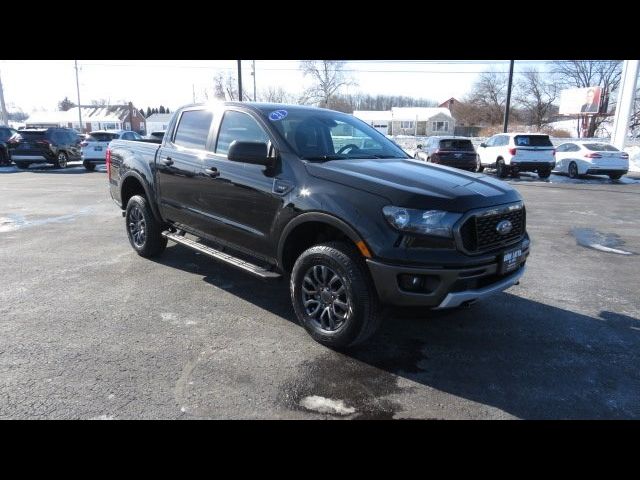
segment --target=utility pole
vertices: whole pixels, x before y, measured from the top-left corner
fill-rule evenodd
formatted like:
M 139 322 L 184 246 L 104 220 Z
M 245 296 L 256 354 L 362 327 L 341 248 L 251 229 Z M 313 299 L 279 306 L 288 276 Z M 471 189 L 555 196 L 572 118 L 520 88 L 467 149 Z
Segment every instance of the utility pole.
M 508 88 L 506 102 L 506 106 L 504 116 L 503 133 L 507 133 L 508 126 L 510 106 L 512 86 L 513 73 L 514 67 L 514 60 L 510 60 L 510 67 L 508 83 Z
M 253 86 L 253 101 L 255 102 L 257 101 L 256 88 L 256 79 L 255 64 L 255 60 L 253 60 L 252 62 L 252 66 Z
M 2 83 L 1 78 L 1 74 L 0 76 L 0 112 L 1 116 L 0 121 L 0 125 L 8 125 L 8 115 L 6 109 L 5 103 Z
M 238 91 L 239 101 L 242 102 L 242 75 L 241 64 L 241 60 L 237 60 L 238 80 Z
M 616 109 L 613 131 L 611 142 L 614 146 L 621 150 L 624 148 L 628 129 L 629 119 L 632 112 L 640 64 L 640 60 L 626 60 L 624 61 L 619 92 L 618 103 Z
M 80 93 L 79 83 L 78 66 L 77 60 L 75 60 L 76 81 L 77 89 L 78 108 L 79 120 L 79 125 L 80 133 L 84 133 L 84 130 L 82 122 L 81 106 Z

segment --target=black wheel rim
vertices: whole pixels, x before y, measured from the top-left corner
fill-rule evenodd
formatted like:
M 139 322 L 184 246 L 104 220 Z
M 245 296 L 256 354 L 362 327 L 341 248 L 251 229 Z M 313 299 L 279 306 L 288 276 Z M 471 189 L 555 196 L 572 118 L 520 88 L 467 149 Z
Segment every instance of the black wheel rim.
M 316 326 L 322 330 L 333 332 L 341 328 L 348 319 L 351 312 L 351 304 L 344 279 L 330 267 L 323 265 L 315 265 L 307 270 L 302 281 L 301 295 L 305 314 L 313 321 Z
M 61 168 L 65 168 L 67 165 L 67 161 L 66 156 L 64 153 L 60 153 L 58 156 L 58 164 Z
M 139 207 L 135 206 L 130 210 L 128 225 L 130 235 L 133 242 L 137 247 L 143 247 L 145 242 L 146 236 L 146 225 L 143 214 Z
M 572 162 L 569 167 L 569 175 L 572 179 L 573 178 L 577 177 L 577 167 Z

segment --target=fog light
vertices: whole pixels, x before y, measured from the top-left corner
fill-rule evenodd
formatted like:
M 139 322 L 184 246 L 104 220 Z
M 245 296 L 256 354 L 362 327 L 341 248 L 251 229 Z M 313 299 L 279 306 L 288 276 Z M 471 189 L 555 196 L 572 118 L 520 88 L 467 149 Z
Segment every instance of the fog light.
M 399 279 L 400 287 L 404 290 L 414 291 L 418 291 L 422 289 L 423 283 L 423 277 L 418 275 L 414 275 L 402 274 Z

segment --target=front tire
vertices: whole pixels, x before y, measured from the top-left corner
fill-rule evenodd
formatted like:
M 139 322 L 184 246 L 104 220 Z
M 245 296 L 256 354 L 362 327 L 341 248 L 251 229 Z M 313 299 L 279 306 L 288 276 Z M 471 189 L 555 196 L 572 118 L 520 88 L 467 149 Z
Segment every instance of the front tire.
M 484 171 L 484 167 L 482 164 L 480 159 L 478 158 L 476 166 L 475 172 L 480 173 L 481 173 Z
M 126 222 L 125 222 L 127 234 L 131 245 L 138 254 L 143 257 L 148 258 L 160 255 L 166 247 L 167 243 L 167 238 L 161 235 L 161 224 L 154 217 L 150 207 L 146 198 L 140 195 L 136 195 L 131 197 L 127 204 L 125 216 Z
M 376 291 L 367 271 L 366 265 L 358 251 L 347 243 L 335 241 L 314 246 L 303 252 L 296 261 L 291 276 L 290 287 L 292 302 L 298 321 L 316 341 L 328 347 L 337 349 L 355 346 L 368 340 L 378 329 L 382 316 Z
M 573 179 L 577 179 L 579 176 L 577 164 L 575 162 L 571 162 L 568 167 L 568 176 Z
M 68 157 L 66 153 L 64 152 L 59 152 L 54 163 L 55 168 L 59 168 L 63 169 L 67 167 L 68 163 Z
M 86 170 L 91 172 L 95 170 L 95 164 L 90 163 L 86 162 L 83 164 Z

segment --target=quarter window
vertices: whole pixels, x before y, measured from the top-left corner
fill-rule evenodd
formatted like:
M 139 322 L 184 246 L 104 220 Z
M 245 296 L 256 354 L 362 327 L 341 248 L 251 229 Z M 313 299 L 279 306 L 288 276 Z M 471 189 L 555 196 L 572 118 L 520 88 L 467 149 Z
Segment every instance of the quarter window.
M 179 146 L 196 149 L 205 149 L 213 115 L 211 111 L 207 110 L 189 110 L 183 112 L 180 119 L 174 138 L 173 143 Z
M 216 154 L 226 155 L 229 149 L 229 145 L 234 141 L 269 143 L 269 137 L 260 125 L 250 115 L 240 112 L 231 110 L 226 112 L 223 118 L 217 143 Z

